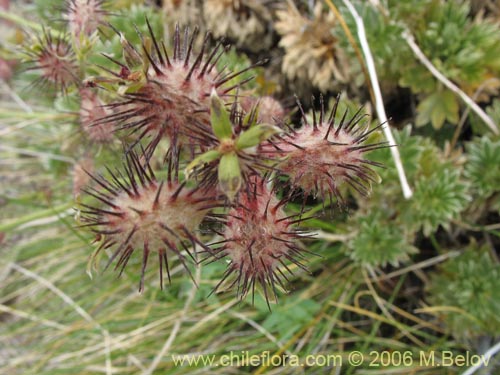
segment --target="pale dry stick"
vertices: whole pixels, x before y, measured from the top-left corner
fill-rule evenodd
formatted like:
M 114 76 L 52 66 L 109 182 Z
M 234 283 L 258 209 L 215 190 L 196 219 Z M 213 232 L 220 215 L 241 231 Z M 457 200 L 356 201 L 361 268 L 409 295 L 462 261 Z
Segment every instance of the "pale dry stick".
M 315 327 L 309 327 L 304 334 L 299 340 L 295 342 L 294 349 L 295 352 L 300 352 L 305 346 L 305 345 L 311 341 L 311 338 L 315 331 Z M 288 350 L 285 352 L 288 353 Z
M 382 302 L 382 300 L 379 296 L 375 290 L 369 277 L 367 271 L 367 269 L 371 276 L 373 277 L 374 273 L 373 268 L 369 266 L 367 266 L 367 268 L 362 268 L 362 273 L 371 296 L 373 297 L 376 303 L 384 315 L 389 319 L 395 320 L 392 314 L 391 315 Z
M 177 336 L 182 324 L 186 320 L 188 311 L 195 296 L 198 289 L 197 285 L 199 285 L 201 277 L 201 268 L 199 265 L 196 269 L 195 278 L 195 282 L 187 298 L 185 303 L 180 317 L 176 321 L 172 330 L 168 338 L 165 342 L 162 348 L 152 362 L 150 366 L 147 370 L 142 373 L 144 375 L 152 375 L 155 370 L 165 355 L 170 349 L 174 341 Z
M 80 306 L 70 297 L 48 280 L 33 272 L 11 261 L 10 267 L 23 274 L 28 277 L 33 279 L 51 291 L 63 300 L 67 304 L 73 308 L 82 318 L 100 330 L 105 342 L 106 372 L 107 375 L 111 375 L 112 373 L 110 342 L 110 337 L 109 332 L 105 329 L 97 322 Z
M 370 81 L 369 74 L 364 61 L 360 50 L 347 24 L 339 11 L 335 5 L 331 0 L 325 0 L 331 11 L 332 11 L 339 22 L 349 42 L 353 48 L 361 68 L 366 81 Z M 369 84 L 368 88 L 372 101 L 375 102 L 375 97 L 372 86 Z
M 407 329 L 406 330 L 405 326 L 396 320 L 381 303 L 385 303 L 388 304 L 388 301 L 379 297 L 379 302 L 373 295 L 371 290 L 361 290 L 354 296 L 355 300 L 354 307 L 362 310 L 361 306 L 360 301 L 362 297 L 368 296 L 372 298 L 376 301 L 377 306 L 382 310 L 381 314 L 374 312 L 374 314 L 382 318 L 381 321 L 390 324 L 399 329 L 398 333 L 393 337 L 395 338 L 403 336 L 407 338 L 420 347 L 424 347 L 425 343 L 419 339 Z M 415 330 L 415 326 L 411 326 L 412 330 Z
M 390 147 L 390 149 L 398 174 L 403 194 L 406 199 L 410 199 L 412 197 L 413 193 L 408 183 L 397 145 L 388 124 L 388 121 L 384 106 L 380 87 L 373 58 L 367 39 L 364 24 L 362 19 L 357 12 L 355 8 L 349 0 L 343 0 L 344 4 L 346 5 L 354 19 L 357 27 L 358 36 L 365 59 L 369 74 L 371 85 L 373 89 L 375 98 L 375 105 L 379 121 L 382 125 L 382 129 Z
M 428 328 L 442 334 L 445 334 L 445 330 L 441 327 L 434 324 L 425 320 L 418 318 L 417 316 L 410 313 L 400 308 L 393 304 L 389 306 L 390 310 L 405 318 L 414 322 L 418 324 L 415 325 L 411 327 L 419 327 Z
M 362 308 L 357 305 L 354 306 L 330 300 L 328 304 L 333 306 L 339 308 L 376 320 L 393 326 L 400 329 L 402 332 L 403 328 L 403 324 L 395 320 L 389 319 L 385 316 Z M 410 335 L 406 335 L 407 338 L 420 347 L 425 347 L 424 342 L 417 338 L 412 334 Z M 350 326 L 349 330 L 357 334 L 361 335 L 366 334 L 360 330 L 359 331 L 353 327 L 349 324 L 344 322 L 343 327 Z M 371 294 L 367 291 L 364 291 L 365 294 Z M 341 324 L 339 321 L 339 327 Z
M 456 225 L 471 231 L 481 232 L 486 231 L 490 231 L 500 229 L 500 223 L 495 223 L 487 225 L 478 226 L 474 226 L 464 222 L 455 219 L 451 221 L 451 222 Z
M 436 78 L 446 86 L 450 90 L 460 97 L 465 103 L 469 107 L 480 117 L 495 135 L 500 135 L 499 130 L 497 126 L 491 118 L 468 96 L 461 89 L 442 74 L 431 62 L 424 54 L 416 43 L 413 36 L 408 29 L 402 33 L 402 36 L 410 47 L 417 58 L 433 75 Z
M 467 318 L 472 322 L 476 324 L 481 324 L 478 318 L 477 318 L 470 313 L 461 308 L 454 306 L 450 306 L 445 305 L 441 306 L 426 306 L 413 310 L 417 314 L 425 313 L 423 314 L 435 315 L 452 312 L 462 315 Z
M 426 260 L 398 270 L 390 273 L 379 276 L 372 277 L 371 281 L 375 282 L 387 280 L 401 275 L 410 272 L 418 270 L 424 268 L 429 267 L 442 262 L 450 258 L 457 257 L 460 253 L 459 251 L 451 251 L 446 253 Z
M 462 375 L 472 375 L 477 371 L 486 365 L 499 351 L 500 353 L 500 342 L 497 342 L 497 343 L 485 352 L 482 356 L 483 360 L 466 370 Z
M 11 358 L 8 358 L 8 362 L 7 366 L 0 368 L 5 372 L 3 373 L 14 374 L 18 371 L 20 366 L 24 366 L 28 363 L 32 363 L 36 361 L 41 357 L 42 353 L 33 354 L 17 353 L 17 356 L 11 356 Z

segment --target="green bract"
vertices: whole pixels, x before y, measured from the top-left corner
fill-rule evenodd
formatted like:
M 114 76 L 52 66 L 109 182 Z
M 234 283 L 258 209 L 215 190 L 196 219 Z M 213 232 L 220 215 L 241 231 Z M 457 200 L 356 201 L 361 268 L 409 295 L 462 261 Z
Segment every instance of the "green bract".
M 248 130 L 242 133 L 237 139 L 236 144 L 237 149 L 242 150 L 249 148 L 254 147 L 276 134 L 280 133 L 281 129 L 275 126 L 267 124 L 263 124 L 259 125 L 255 125 Z
M 242 180 L 241 171 L 240 165 L 238 157 L 235 152 L 223 155 L 220 159 L 218 169 L 218 175 L 219 185 L 224 194 L 228 197 L 230 201 L 233 201 L 240 188 L 242 184 Z
M 211 94 L 210 101 L 211 123 L 213 132 L 215 136 L 220 140 L 231 138 L 232 134 L 232 126 L 230 118 L 228 113 L 222 100 L 218 97 L 217 93 L 214 88 Z
M 191 161 L 188 165 L 185 170 L 186 177 L 189 178 L 189 176 L 193 171 L 197 167 L 206 163 L 209 163 L 220 158 L 222 154 L 217 150 L 210 150 L 200 155 Z
M 192 160 L 184 170 L 188 178 L 193 172 L 204 173 L 216 173 L 220 189 L 232 202 L 242 185 L 243 176 L 249 168 L 253 168 L 253 160 L 261 162 L 260 156 L 252 149 L 282 130 L 270 124 L 257 124 L 258 108 L 253 108 L 243 116 L 237 112 L 235 105 L 229 113 L 224 102 L 213 89 L 210 99 L 210 113 L 211 127 L 217 141 L 213 148 L 203 153 Z

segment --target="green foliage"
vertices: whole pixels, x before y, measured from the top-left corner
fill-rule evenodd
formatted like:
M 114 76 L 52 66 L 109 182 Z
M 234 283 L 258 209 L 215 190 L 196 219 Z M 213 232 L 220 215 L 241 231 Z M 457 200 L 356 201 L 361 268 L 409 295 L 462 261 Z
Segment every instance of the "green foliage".
M 35 9 L 39 17 L 40 17 L 46 20 L 51 20 L 49 19 L 53 18 L 54 13 L 57 9 L 61 9 L 63 6 L 64 0 L 35 0 L 34 3 Z
M 287 340 L 304 324 L 310 321 L 321 307 L 313 300 L 296 298 L 290 298 L 285 305 L 280 305 L 276 306 L 278 312 L 280 313 L 268 316 L 263 322 L 263 327 L 268 330 L 273 331 L 277 331 L 281 340 Z M 258 308 L 263 312 L 268 308 L 263 304 L 259 304 Z
M 419 229 L 423 229 L 424 234 L 428 236 L 437 229 L 440 225 L 449 230 L 450 221 L 456 218 L 465 208 L 469 199 L 467 185 L 460 180 L 460 173 L 452 166 L 439 168 L 431 175 L 420 178 L 415 185 L 414 197 L 408 204 L 408 210 L 403 210 L 404 219 L 409 225 Z
M 393 168 L 381 171 L 382 185 L 374 188 L 374 200 L 385 206 L 389 201 L 393 203 L 388 209 L 394 216 L 397 223 L 410 232 L 422 230 L 427 237 L 440 227 L 449 228 L 451 219 L 457 219 L 468 206 L 470 199 L 469 187 L 470 183 L 461 174 L 461 169 L 451 162 L 446 160 L 437 146 L 429 139 L 421 136 L 411 135 L 411 128 L 407 127 L 401 131 L 395 133 L 396 142 L 400 145 L 401 154 L 409 180 L 413 182 L 414 196 L 409 200 L 394 199 L 395 190 L 399 187 L 398 177 Z M 390 163 L 390 156 L 385 149 L 377 153 L 375 160 Z
M 459 105 L 458 100 L 452 92 L 448 90 L 438 91 L 428 96 L 420 102 L 417 108 L 418 110 L 418 114 L 416 120 L 416 125 L 419 126 L 427 125 L 428 123 L 432 123 L 433 127 L 437 129 L 441 128 L 446 120 L 451 123 L 457 123 L 459 118 Z
M 468 117 L 473 133 L 478 136 L 486 135 L 490 135 L 490 131 L 485 124 L 484 121 L 477 116 L 477 114 L 471 112 Z M 500 100 L 496 97 L 485 109 L 486 114 L 490 117 L 495 124 L 500 124 Z
M 418 43 L 425 55 L 430 57 L 434 65 L 449 78 L 463 85 L 472 85 L 484 81 L 487 73 L 498 72 L 499 65 L 496 57 L 500 51 L 500 35 L 498 31 L 498 26 L 487 22 L 475 22 L 469 19 L 469 5 L 464 1 L 448 1 L 434 0 L 431 6 L 425 7 L 422 17 L 422 23 L 415 26 L 414 32 Z
M 157 12 L 152 8 L 147 6 L 134 4 L 127 9 L 127 16 L 123 17 L 122 13 L 115 16 L 110 18 L 109 22 L 118 30 L 124 33 L 125 38 L 133 45 L 139 45 L 141 42 L 141 37 L 136 33 L 135 26 L 144 36 L 148 35 L 148 29 L 145 20 L 147 18 L 152 27 L 153 31 L 156 35 L 163 35 L 163 24 L 161 14 Z M 113 33 L 110 29 L 109 33 Z
M 370 41 L 383 79 L 391 86 L 396 80 L 401 86 L 410 88 L 413 93 L 421 94 L 416 125 L 424 125 L 431 123 L 434 128 L 439 129 L 446 119 L 450 124 L 457 124 L 459 115 L 459 101 L 452 93 L 443 89 L 440 84 L 432 75 L 415 57 L 401 35 L 405 28 L 409 28 L 424 54 L 440 72 L 460 86 L 464 91 L 472 94 L 478 87 L 490 78 L 500 73 L 500 63 L 497 57 L 500 53 L 500 27 L 493 22 L 471 20 L 468 1 L 429 0 L 425 1 L 404 0 L 396 2 L 388 1 L 388 7 L 393 17 L 384 18 L 367 4 L 366 14 L 376 22 L 368 23 Z M 394 50 L 399 52 L 394 56 Z
M 249 67 L 251 65 L 251 61 L 247 55 L 243 53 L 239 53 L 232 47 L 227 53 L 222 56 L 217 63 L 218 68 L 221 69 L 225 68 L 233 72 L 242 70 Z M 253 89 L 258 89 L 258 86 L 256 84 L 256 80 L 251 78 L 258 77 L 263 74 L 263 69 L 259 67 L 254 67 L 246 71 L 240 76 L 229 81 L 228 82 L 228 87 L 232 84 L 236 84 L 242 80 L 250 80 L 246 86 L 246 88 Z
M 419 251 L 411 245 L 403 232 L 387 218 L 382 216 L 380 212 L 374 211 L 366 215 L 358 215 L 352 223 L 352 227 L 357 228 L 357 233 L 351 240 L 347 242 L 344 251 L 355 261 L 364 266 L 379 267 L 383 267 L 389 264 L 396 267 L 408 261 L 410 255 Z
M 492 103 L 491 105 L 486 108 L 486 112 L 493 120 L 496 124 L 500 124 L 500 100 L 497 98 L 495 98 Z
M 465 167 L 465 174 L 473 185 L 474 191 L 481 197 L 486 198 L 500 190 L 500 140 L 494 141 L 485 136 L 475 140 L 468 144 L 468 161 Z
M 412 127 L 409 124 L 402 129 L 394 132 L 394 137 L 399 149 L 406 173 L 410 181 L 412 181 L 421 169 L 420 164 L 420 160 L 425 150 L 431 150 L 435 153 L 438 152 L 437 148 L 433 145 L 431 140 L 414 134 L 412 136 Z M 389 163 L 391 159 L 390 150 L 377 150 L 372 153 L 373 158 L 381 163 Z M 384 181 L 391 183 L 397 181 L 397 171 L 393 168 L 387 168 L 380 171 L 380 173 Z
M 497 261 L 493 259 L 486 248 L 479 249 L 475 246 L 471 246 L 461 255 L 447 261 L 432 276 L 428 288 L 428 300 L 439 310 L 448 330 L 456 336 L 469 337 L 484 335 L 496 336 L 500 334 L 500 292 L 500 266 Z
M 426 24 L 425 28 L 418 28 L 416 32 L 419 45 L 427 56 L 432 56 L 434 63 L 438 69 L 444 71 L 447 76 L 452 79 L 459 79 L 463 81 L 473 81 L 481 77 L 481 72 L 487 65 L 484 59 L 484 47 L 490 46 L 492 41 L 488 41 L 489 31 L 486 27 L 480 28 L 472 23 L 468 18 L 469 9 L 466 3 L 446 1 L 434 1 L 433 6 L 429 7 L 424 15 Z

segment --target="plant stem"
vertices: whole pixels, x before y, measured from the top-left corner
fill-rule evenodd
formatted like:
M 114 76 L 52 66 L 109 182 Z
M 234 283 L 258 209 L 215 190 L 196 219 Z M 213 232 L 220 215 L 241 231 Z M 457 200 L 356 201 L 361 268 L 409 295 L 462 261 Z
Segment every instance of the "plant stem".
M 370 77 L 364 60 L 360 50 L 351 32 L 342 15 L 334 4 L 331 0 L 325 0 L 327 4 L 332 11 L 335 15 L 339 22 L 350 43 L 354 50 L 360 64 L 362 70 L 365 77 L 366 82 L 370 82 Z M 375 96 L 372 85 L 369 85 L 368 88 L 372 101 L 375 102 Z
M 357 27 L 359 41 L 364 55 L 369 74 L 371 86 L 373 90 L 375 99 L 375 106 L 380 123 L 383 124 L 382 128 L 389 145 L 392 157 L 394 161 L 398 174 L 403 194 L 406 199 L 410 199 L 413 194 L 411 189 L 408 183 L 400 155 L 389 125 L 383 102 L 382 95 L 376 71 L 374 60 L 367 40 L 364 24 L 362 19 L 357 12 L 355 8 L 349 0 L 343 0 L 354 19 Z M 331 0 L 326 0 L 328 4 Z

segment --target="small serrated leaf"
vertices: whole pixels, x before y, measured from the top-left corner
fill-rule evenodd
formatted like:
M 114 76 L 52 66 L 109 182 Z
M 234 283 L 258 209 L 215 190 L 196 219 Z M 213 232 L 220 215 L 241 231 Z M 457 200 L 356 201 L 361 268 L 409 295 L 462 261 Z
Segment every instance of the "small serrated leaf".
M 459 107 L 457 99 L 451 91 L 446 90 L 436 92 L 428 96 L 420 102 L 417 108 L 418 112 L 415 125 L 420 126 L 426 125 L 430 121 L 435 129 L 441 129 L 446 119 L 451 123 L 458 123 L 458 115 Z

